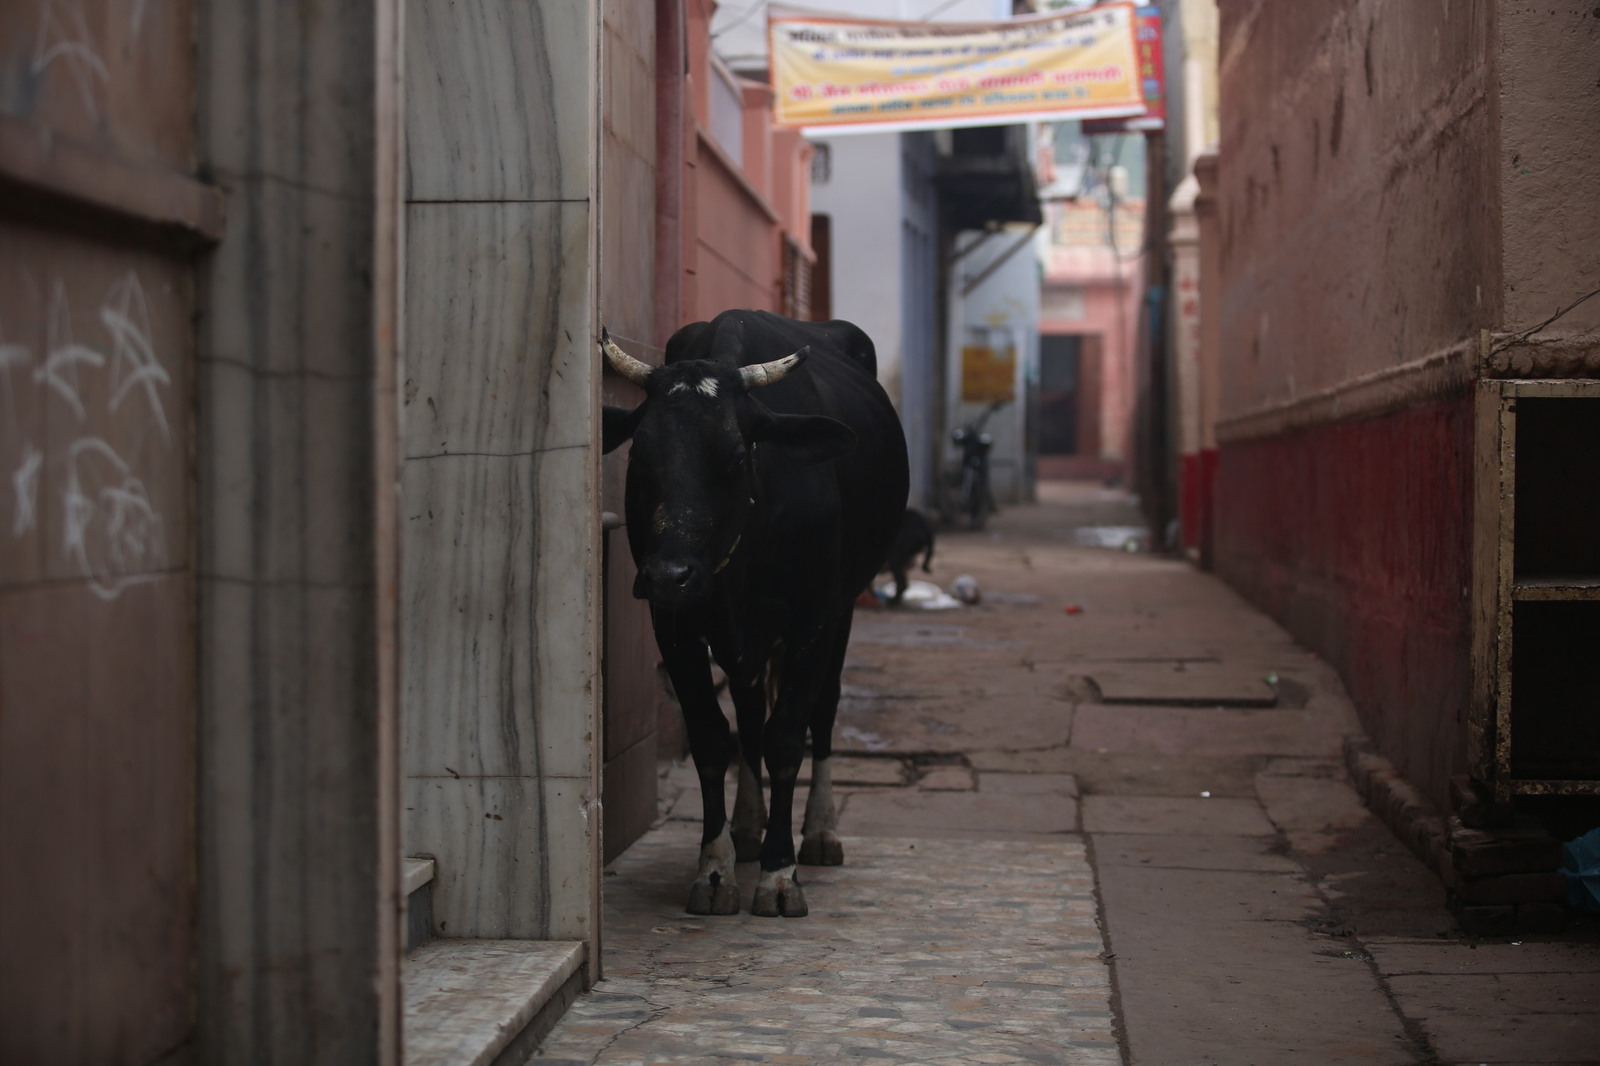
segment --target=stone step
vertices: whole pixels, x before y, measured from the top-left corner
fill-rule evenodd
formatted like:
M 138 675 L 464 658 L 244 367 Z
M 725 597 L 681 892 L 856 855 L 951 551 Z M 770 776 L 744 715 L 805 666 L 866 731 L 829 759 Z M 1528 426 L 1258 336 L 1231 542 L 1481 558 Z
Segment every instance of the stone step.
M 584 943 L 573 941 L 474 940 L 434 938 L 408 954 L 405 961 L 404 1061 L 409 1066 L 521 1066 L 579 993 L 583 982 Z

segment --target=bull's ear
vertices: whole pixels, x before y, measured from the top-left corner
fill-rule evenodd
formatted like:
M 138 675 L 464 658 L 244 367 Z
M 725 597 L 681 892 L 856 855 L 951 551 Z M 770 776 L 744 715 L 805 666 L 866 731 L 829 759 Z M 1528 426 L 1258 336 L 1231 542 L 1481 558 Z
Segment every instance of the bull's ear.
M 603 453 L 609 453 L 631 438 L 637 426 L 643 404 L 633 409 L 603 405 L 602 437 Z
M 754 412 L 749 436 L 752 441 L 766 441 L 786 446 L 800 461 L 810 464 L 821 463 L 850 454 L 856 446 L 856 435 L 848 426 L 830 417 L 775 413 L 758 402 L 749 400 Z

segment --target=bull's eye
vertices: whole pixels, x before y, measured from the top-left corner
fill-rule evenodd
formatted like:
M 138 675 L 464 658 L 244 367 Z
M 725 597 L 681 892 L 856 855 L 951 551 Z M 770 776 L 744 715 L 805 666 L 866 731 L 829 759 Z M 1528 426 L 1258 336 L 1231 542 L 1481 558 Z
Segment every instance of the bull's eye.
M 729 459 L 727 468 L 729 475 L 738 476 L 744 473 L 748 460 L 748 452 L 745 446 L 741 444 L 734 450 Z

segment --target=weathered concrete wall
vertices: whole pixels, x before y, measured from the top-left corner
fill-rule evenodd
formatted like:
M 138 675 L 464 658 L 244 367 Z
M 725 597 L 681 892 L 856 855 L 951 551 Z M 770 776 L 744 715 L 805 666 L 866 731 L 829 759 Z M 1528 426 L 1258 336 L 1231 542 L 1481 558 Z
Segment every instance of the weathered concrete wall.
M 1600 214 L 1595 194 L 1600 172 L 1600 6 L 1578 0 L 1545 0 L 1537 3 L 1502 3 L 1499 10 L 1500 117 L 1502 134 L 1495 161 L 1499 175 L 1504 263 L 1503 326 L 1510 331 L 1531 328 L 1600 286 Z M 1595 297 L 1551 325 L 1551 332 L 1565 337 L 1600 328 L 1600 297 Z M 1592 353 L 1600 340 L 1591 336 L 1588 347 Z
M 1319 6 L 1221 0 L 1222 149 L 1217 201 L 1223 291 L 1218 308 L 1220 395 L 1217 565 L 1220 572 L 1340 667 L 1369 729 L 1398 768 L 1441 805 L 1449 774 L 1464 772 L 1471 570 L 1470 381 L 1477 373 L 1478 332 L 1527 329 L 1594 288 L 1600 275 L 1600 219 L 1591 194 L 1600 173 L 1600 95 L 1593 59 L 1600 51 L 1600 22 L 1592 4 L 1348 0 Z M 1570 355 L 1600 320 L 1593 300 L 1552 326 Z
M 1442 804 L 1448 776 L 1464 769 L 1470 569 L 1471 420 L 1462 360 L 1476 331 L 1503 318 L 1495 151 L 1497 90 L 1492 3 L 1400 4 L 1353 0 L 1319 6 L 1223 1 L 1221 49 L 1222 146 L 1218 196 L 1223 294 L 1219 311 L 1221 378 L 1216 563 L 1219 572 L 1340 668 L 1371 734 L 1405 774 Z M 1377 406 L 1353 384 L 1376 374 L 1389 382 L 1390 396 Z
M 1223 120 L 1220 189 L 1222 268 L 1229 279 L 1220 311 L 1224 334 L 1222 416 L 1225 421 L 1415 360 L 1459 342 L 1501 320 L 1492 3 L 1488 1 L 1402 4 L 1357 0 L 1311 5 L 1222 0 L 1221 86 Z

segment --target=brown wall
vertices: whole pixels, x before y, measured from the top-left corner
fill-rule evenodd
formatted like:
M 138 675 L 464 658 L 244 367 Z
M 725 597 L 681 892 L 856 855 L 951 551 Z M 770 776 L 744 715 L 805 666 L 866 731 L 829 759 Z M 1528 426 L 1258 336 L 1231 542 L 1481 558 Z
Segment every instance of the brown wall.
M 193 15 L 188 3 L 154 6 L 136 31 L 114 3 L 85 3 L 68 10 L 9 3 L 0 11 L 0 850 L 8 857 L 0 883 L 0 1061 L 130 1065 L 151 1062 L 190 1042 L 194 1026 L 196 928 L 194 562 L 192 469 L 195 363 L 193 250 L 214 235 L 219 198 L 195 181 Z

